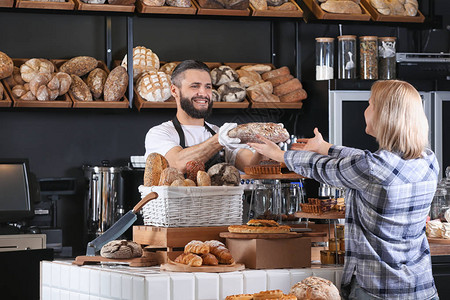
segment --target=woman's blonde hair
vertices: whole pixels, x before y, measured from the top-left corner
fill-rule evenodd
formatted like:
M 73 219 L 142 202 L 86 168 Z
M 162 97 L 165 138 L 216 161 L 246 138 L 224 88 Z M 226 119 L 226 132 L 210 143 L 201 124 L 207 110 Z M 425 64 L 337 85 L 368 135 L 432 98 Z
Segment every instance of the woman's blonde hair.
M 419 158 L 424 150 L 428 145 L 428 122 L 423 107 L 421 97 L 415 88 L 410 84 L 404 81 L 396 80 L 381 80 L 374 83 L 371 89 L 371 102 L 374 107 L 373 125 L 375 133 L 376 139 L 381 149 L 399 153 L 405 159 L 410 159 Z

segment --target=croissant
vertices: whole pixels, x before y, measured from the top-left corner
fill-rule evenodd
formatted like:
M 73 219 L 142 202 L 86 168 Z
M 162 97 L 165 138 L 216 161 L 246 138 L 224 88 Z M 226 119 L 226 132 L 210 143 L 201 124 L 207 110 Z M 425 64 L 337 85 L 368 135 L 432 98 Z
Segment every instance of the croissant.
M 202 258 L 199 256 L 195 254 L 191 253 L 182 253 L 182 254 L 178 256 L 175 260 L 175 262 L 181 263 L 190 266 L 194 267 L 198 267 L 202 265 Z
M 202 260 L 202 264 L 204 265 L 217 266 L 219 264 L 218 260 L 215 255 L 214 255 L 210 253 L 206 253 L 208 254 L 204 254 L 201 256 Z
M 226 264 L 230 264 L 234 263 L 234 260 L 230 252 L 225 246 L 224 244 L 219 241 L 215 240 L 209 240 L 211 241 L 207 241 L 204 243 L 210 247 L 210 253 L 214 254 L 217 258 L 219 262 L 219 263 Z
M 187 244 L 186 245 L 184 251 L 186 253 L 205 254 L 206 254 L 210 252 L 210 247 L 204 243 L 200 241 L 196 240 L 193 240 Z

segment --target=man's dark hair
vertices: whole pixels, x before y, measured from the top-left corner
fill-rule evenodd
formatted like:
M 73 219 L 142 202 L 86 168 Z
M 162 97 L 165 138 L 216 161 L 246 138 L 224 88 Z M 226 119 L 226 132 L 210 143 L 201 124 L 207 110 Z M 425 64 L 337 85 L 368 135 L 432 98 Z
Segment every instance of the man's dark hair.
M 194 70 L 202 70 L 207 72 L 210 73 L 210 70 L 208 66 L 202 62 L 193 60 L 185 60 L 180 63 L 177 66 L 174 70 L 171 77 L 172 83 L 179 88 L 181 87 L 181 81 L 182 81 L 184 77 L 183 75 L 185 71 L 193 69 Z

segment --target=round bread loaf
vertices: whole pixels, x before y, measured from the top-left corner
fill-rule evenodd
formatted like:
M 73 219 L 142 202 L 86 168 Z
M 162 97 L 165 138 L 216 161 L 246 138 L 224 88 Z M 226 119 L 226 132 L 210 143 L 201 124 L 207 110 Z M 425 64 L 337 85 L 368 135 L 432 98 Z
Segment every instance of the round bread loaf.
M 142 74 L 137 81 L 136 88 L 140 96 L 147 101 L 158 102 L 163 102 L 169 99 L 171 95 L 171 91 L 170 89 L 171 83 L 170 76 L 163 72 L 149 71 Z
M 226 163 L 218 163 L 209 168 L 208 172 L 207 172 L 211 179 L 211 186 L 238 186 L 240 183 L 240 175 L 238 169 L 233 166 Z
M 211 71 L 211 77 L 213 85 L 218 86 L 220 86 L 224 84 L 229 82 L 236 81 L 239 77 L 237 73 L 232 68 L 228 66 L 222 65 L 221 67 L 215 68 Z
M 122 240 L 116 240 L 109 242 L 102 247 L 100 253 L 101 256 L 106 258 L 125 259 L 137 257 L 141 257 L 143 253 L 142 247 L 138 244 L 132 241 Z
M 88 73 L 97 67 L 98 63 L 98 62 L 95 58 L 88 56 L 79 56 L 71 59 L 61 65 L 60 70 L 61 71 L 71 75 L 76 75 L 81 77 L 82 76 Z
M 23 64 L 20 66 L 20 70 L 22 79 L 26 82 L 30 82 L 34 77 L 35 76 L 40 73 L 49 73 L 49 74 L 53 73 L 55 69 L 53 63 L 52 64 L 49 60 L 43 59 L 33 58 L 29 60 L 28 60 Z
M 219 94 L 222 101 L 227 102 L 240 102 L 244 100 L 246 95 L 246 89 L 239 84 L 238 82 L 232 81 L 233 82 L 228 82 L 220 86 L 217 90 Z
M 142 73 L 150 71 L 155 71 L 159 70 L 160 64 L 158 56 L 152 50 L 142 46 L 138 46 L 133 49 L 133 77 L 135 81 Z M 127 65 L 128 63 L 127 59 L 128 59 L 126 54 L 122 61 L 121 65 L 127 69 Z M 162 1 L 162 5 L 153 5 L 156 6 L 160 6 L 164 5 L 164 1 Z
M 3 79 L 12 75 L 14 66 L 13 63 L 12 59 L 6 54 L 5 53 L 0 51 L 0 79 Z
M 169 168 L 165 168 L 161 173 L 160 180 L 158 185 L 161 186 L 170 186 L 175 180 L 179 179 L 184 180 L 184 176 L 181 171 L 178 170 L 178 169 L 171 167 L 167 167 Z
M 194 161 L 188 161 L 186 164 L 186 178 L 190 179 L 196 183 L 198 170 L 199 171 L 205 171 L 205 167 L 204 162 L 192 160 Z
M 290 290 L 290 294 L 294 294 L 298 299 L 311 300 L 340 300 L 341 298 L 338 290 L 334 284 L 330 281 L 319 277 L 311 276 L 294 285 Z

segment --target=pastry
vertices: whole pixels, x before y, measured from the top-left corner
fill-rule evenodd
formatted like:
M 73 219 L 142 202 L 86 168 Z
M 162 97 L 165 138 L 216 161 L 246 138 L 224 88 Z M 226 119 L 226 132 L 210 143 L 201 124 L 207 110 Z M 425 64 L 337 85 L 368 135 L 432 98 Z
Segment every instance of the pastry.
M 146 161 L 146 165 L 144 173 L 144 186 L 157 186 L 159 183 L 162 171 L 168 167 L 169 166 L 168 162 L 165 157 L 161 155 L 158 153 L 150 153 L 147 158 Z
M 210 167 L 207 172 L 211 179 L 211 186 L 238 186 L 240 183 L 240 177 L 239 170 L 235 167 L 226 163 L 219 163 Z
M 108 75 L 107 76 L 107 72 L 100 68 L 96 68 L 90 72 L 86 80 L 86 83 L 95 99 L 99 99 L 103 93 L 105 83 Z
M 215 68 L 211 71 L 212 84 L 215 86 L 220 86 L 226 83 L 236 81 L 239 77 L 235 70 L 228 66 L 223 65 L 219 67 Z
M 79 56 L 71 59 L 61 65 L 59 69 L 61 71 L 71 75 L 76 75 L 81 77 L 82 76 L 87 74 L 98 66 L 98 62 L 95 58 L 88 56 Z
M 216 256 L 210 253 L 206 253 L 206 254 L 201 255 L 202 261 L 202 265 L 216 266 L 220 263 L 219 262 Z
M 282 124 L 270 123 L 251 123 L 241 124 L 236 127 L 228 132 L 228 136 L 234 138 L 239 138 L 241 141 L 241 143 L 255 142 L 259 142 L 257 135 L 263 136 L 268 139 L 275 143 L 285 142 L 289 138 L 289 134 Z
M 161 173 L 160 178 L 158 185 L 161 186 L 170 186 L 176 179 L 184 180 L 184 176 L 183 176 L 182 172 L 177 169 L 172 167 L 167 167 L 169 168 L 165 168 Z
M 279 299 L 284 295 L 282 291 L 280 290 L 269 290 L 267 291 L 262 291 L 258 293 L 253 294 L 253 300 L 258 300 L 275 299 Z
M 193 181 L 197 184 L 197 175 L 198 171 L 205 171 L 205 166 L 203 162 L 199 161 L 188 161 L 186 164 L 185 171 L 186 169 L 186 177 L 187 179 L 191 179 Z
M 219 94 L 222 101 L 227 102 L 241 102 L 245 99 L 246 93 L 246 89 L 239 84 L 238 82 L 232 81 L 224 84 L 220 86 L 217 90 Z
M 170 89 L 171 83 L 170 76 L 163 72 L 149 71 L 142 74 L 142 75 L 137 82 L 136 87 L 138 92 L 141 97 L 148 101 L 157 102 L 163 102 L 169 99 L 171 95 L 171 91 Z
M 149 71 L 155 71 L 159 70 L 160 66 L 160 62 L 158 56 L 151 50 L 145 47 L 141 46 L 136 46 L 138 47 L 133 48 L 133 77 L 135 81 L 142 73 Z M 126 54 L 122 61 L 121 65 L 127 69 L 127 56 Z M 155 6 L 160 6 L 164 5 L 164 0 L 161 5 L 152 5 Z M 143 4 L 150 5 L 150 4 L 145 3 L 145 0 Z
M 234 260 L 229 250 L 225 246 L 222 242 L 215 240 L 210 240 L 205 242 L 205 244 L 209 246 L 209 249 L 210 253 L 217 257 L 219 263 L 224 264 L 233 264 Z
M 340 300 L 341 298 L 338 290 L 334 284 L 330 281 L 319 277 L 311 276 L 307 278 L 296 284 L 291 288 L 290 293 L 294 295 L 299 299 L 312 299 L 335 300 Z
M 237 295 L 231 295 L 226 297 L 225 300 L 252 300 L 253 298 L 253 294 L 239 294 Z
M 193 240 L 186 244 L 183 251 L 186 253 L 205 254 L 209 253 L 210 252 L 210 248 L 209 245 L 197 240 Z
M 103 95 L 104 93 L 104 101 L 119 101 L 124 95 L 127 89 L 128 83 L 128 76 L 127 72 L 125 68 L 121 66 L 117 66 L 117 67 L 113 69 L 107 77 L 104 86 Z
M 290 226 L 280 225 L 273 220 L 264 220 L 254 219 L 249 221 L 246 225 L 232 225 L 228 227 L 229 232 L 238 233 L 286 233 L 290 232 Z
M 102 247 L 100 253 L 101 257 L 120 259 L 125 259 L 137 257 L 141 257 L 143 253 L 142 247 L 138 244 L 132 241 L 122 240 L 116 240 L 109 242 Z
M 53 64 L 49 61 L 45 59 L 42 59 L 34 58 L 29 60 L 28 60 L 23 64 L 20 66 L 20 70 L 22 79 L 26 82 L 30 82 L 33 78 L 35 76 L 40 73 L 53 73 L 55 69 Z
M 211 179 L 207 172 L 200 170 L 197 173 L 197 178 L 196 183 L 197 181 L 197 186 L 211 186 Z
M 5 53 L 0 51 L 0 79 L 3 79 L 8 77 L 12 75 L 14 67 L 12 59 Z
M 187 265 L 194 267 L 200 267 L 202 264 L 202 258 L 199 256 L 195 254 L 191 253 L 182 253 L 182 254 L 178 256 L 175 260 L 175 262 Z

